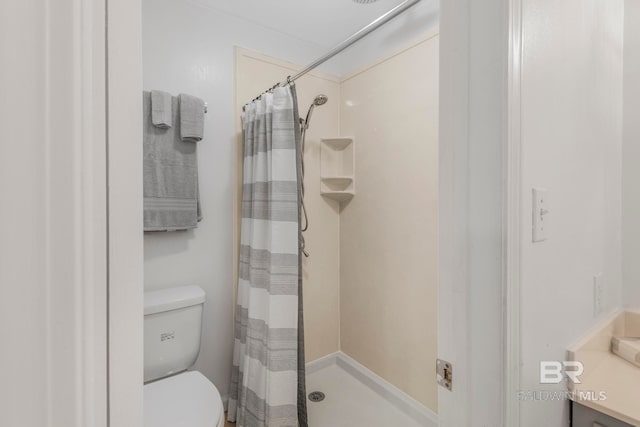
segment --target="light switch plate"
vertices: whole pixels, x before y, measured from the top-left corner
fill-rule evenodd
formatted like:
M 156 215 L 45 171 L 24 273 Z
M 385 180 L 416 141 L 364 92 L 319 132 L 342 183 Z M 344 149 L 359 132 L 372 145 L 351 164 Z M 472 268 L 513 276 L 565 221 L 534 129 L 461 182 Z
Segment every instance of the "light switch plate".
M 542 188 L 533 188 L 532 220 L 533 229 L 532 238 L 533 242 L 541 242 L 547 240 L 547 226 L 549 210 L 547 195 L 548 197 L 547 190 Z

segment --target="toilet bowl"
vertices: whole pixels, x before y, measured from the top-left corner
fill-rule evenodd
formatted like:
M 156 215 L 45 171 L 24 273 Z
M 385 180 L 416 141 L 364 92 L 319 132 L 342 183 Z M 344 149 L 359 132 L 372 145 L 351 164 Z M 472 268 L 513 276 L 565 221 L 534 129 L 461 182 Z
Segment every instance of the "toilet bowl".
M 144 420 L 144 427 L 223 427 L 224 423 L 222 400 L 218 391 L 212 383 L 198 371 L 190 371 L 144 385 L 144 403 L 145 407 Z
M 224 411 L 221 397 L 217 389 L 204 375 L 197 371 L 189 371 L 195 362 L 199 353 L 203 306 L 205 301 L 205 293 L 201 288 L 194 286 L 186 286 L 145 293 L 144 320 L 145 381 L 144 390 L 144 427 L 224 427 Z

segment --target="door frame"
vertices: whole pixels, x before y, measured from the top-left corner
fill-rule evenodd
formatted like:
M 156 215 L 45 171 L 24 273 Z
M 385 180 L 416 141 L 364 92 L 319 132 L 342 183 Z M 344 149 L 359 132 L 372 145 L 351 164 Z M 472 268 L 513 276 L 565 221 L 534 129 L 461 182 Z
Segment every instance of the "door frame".
M 439 355 L 454 363 L 454 392 L 439 390 L 439 407 L 441 426 L 464 426 L 478 420 L 476 412 L 484 402 L 477 392 L 481 389 L 499 400 L 499 411 L 494 414 L 480 414 L 497 422 L 488 425 L 519 426 L 519 405 L 515 395 L 519 389 L 520 331 L 520 240 L 521 236 L 520 139 L 520 85 L 522 33 L 521 0 L 490 0 L 478 6 L 469 0 L 442 2 L 441 25 L 441 87 L 440 202 Z M 142 152 L 135 139 L 140 137 L 142 74 L 141 24 L 142 20 L 141 0 L 104 0 L 106 8 L 108 207 L 108 415 L 111 427 L 143 425 L 142 381 L 143 362 L 142 355 L 143 251 L 142 220 Z M 489 281 L 487 290 L 499 295 L 498 310 L 481 326 L 498 330 L 497 359 L 471 358 L 474 345 L 483 333 L 472 328 L 479 309 L 492 307 L 472 293 L 474 247 L 482 227 L 475 221 L 473 208 L 478 206 L 469 168 L 493 166 L 483 162 L 473 147 L 482 139 L 500 153 L 499 180 L 491 182 L 490 192 L 500 200 L 499 206 L 483 205 L 485 218 L 499 217 L 501 235 L 493 273 L 498 274 L 499 280 Z M 487 79 L 498 89 L 489 109 L 480 104 L 475 92 Z M 483 108 L 482 116 L 492 127 L 491 132 L 476 134 L 478 108 Z M 486 61 L 478 55 L 494 53 L 493 61 Z
M 520 426 L 520 401 L 518 397 L 521 386 L 521 268 L 523 194 L 522 187 L 522 113 L 521 109 L 522 101 L 523 30 L 522 0 L 508 0 L 508 71 L 507 113 L 506 118 L 507 136 L 505 154 L 506 173 L 503 192 L 506 202 L 503 222 L 506 247 L 504 255 L 504 271 L 503 292 L 505 304 L 504 310 L 505 380 L 504 385 L 505 395 L 504 406 L 505 412 L 504 417 L 506 426 Z
M 45 407 L 34 406 L 28 409 L 40 413 L 47 426 L 65 425 L 77 427 L 88 426 L 107 427 L 107 301 L 106 256 L 107 238 L 104 227 L 106 222 L 105 85 L 104 0 L 70 0 L 62 2 L 27 2 L 31 19 L 24 27 L 36 40 L 30 47 L 38 49 L 30 54 L 39 57 L 42 67 L 23 70 L 33 84 L 42 88 L 41 96 L 29 111 L 34 114 L 33 127 L 42 130 L 42 138 L 36 141 L 20 141 L 33 147 L 34 153 L 33 164 L 23 165 L 26 171 L 42 166 L 33 176 L 40 197 L 44 212 L 24 212 L 26 227 L 39 227 L 42 233 L 38 241 L 44 256 L 12 261 L 11 254 L 6 258 L 11 262 L 25 263 L 25 268 L 41 271 L 42 283 L 32 284 L 41 290 L 40 301 L 33 301 L 33 308 L 43 307 L 38 316 L 43 318 L 42 333 L 37 339 L 44 342 L 44 377 L 40 388 L 32 394 L 44 393 Z M 25 342 L 35 337 L 24 335 Z M 10 325 L 19 331 L 22 325 Z
M 107 116 L 108 244 L 108 427 L 143 426 L 143 249 L 143 239 L 142 128 L 139 121 L 142 116 L 142 9 L 141 0 L 105 0 L 106 7 Z
M 440 212 L 439 253 L 439 357 L 453 363 L 453 391 L 439 387 L 439 424 L 444 427 L 479 425 L 516 426 L 520 424 L 520 408 L 517 396 L 520 385 L 520 269 L 522 192 L 520 134 L 521 122 L 522 0 L 489 0 L 481 4 L 468 0 L 452 0 L 441 4 Z
M 439 179 L 438 286 L 438 357 L 451 363 L 453 367 L 453 389 L 449 391 L 439 386 L 438 399 L 439 426 L 454 427 L 469 426 L 469 388 L 467 351 L 468 335 L 467 305 L 468 236 L 467 230 L 468 160 L 467 151 L 468 135 L 469 69 L 468 47 L 469 31 L 469 5 L 462 1 L 441 2 L 440 45 Z

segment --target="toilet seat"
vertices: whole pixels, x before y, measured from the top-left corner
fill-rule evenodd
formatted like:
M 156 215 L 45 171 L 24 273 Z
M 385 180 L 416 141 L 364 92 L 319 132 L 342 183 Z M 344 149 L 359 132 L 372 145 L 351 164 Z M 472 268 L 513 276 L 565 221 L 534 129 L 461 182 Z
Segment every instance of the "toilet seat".
M 224 421 L 222 400 L 218 391 L 212 383 L 198 371 L 190 371 L 144 385 L 144 427 L 223 427 Z

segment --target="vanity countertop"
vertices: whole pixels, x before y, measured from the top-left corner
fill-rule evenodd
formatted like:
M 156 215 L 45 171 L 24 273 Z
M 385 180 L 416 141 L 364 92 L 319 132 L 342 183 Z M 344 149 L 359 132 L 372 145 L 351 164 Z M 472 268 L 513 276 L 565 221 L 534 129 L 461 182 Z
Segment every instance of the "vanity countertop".
M 611 340 L 612 336 L 623 337 L 640 337 L 640 312 L 622 311 L 611 316 L 578 343 L 568 350 L 569 360 L 582 362 L 584 366 L 584 372 L 580 384 L 569 383 L 573 401 L 635 426 L 640 427 L 640 369 L 611 352 Z M 606 398 L 601 398 L 600 392 L 606 393 Z

